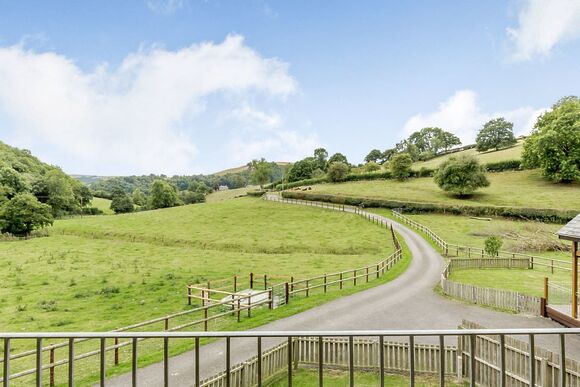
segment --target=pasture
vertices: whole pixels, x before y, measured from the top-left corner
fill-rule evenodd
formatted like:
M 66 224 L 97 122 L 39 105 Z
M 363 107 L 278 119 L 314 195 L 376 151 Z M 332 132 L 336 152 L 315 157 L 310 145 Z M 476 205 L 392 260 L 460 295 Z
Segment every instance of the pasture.
M 95 207 L 102 211 L 106 215 L 110 215 L 114 214 L 113 210 L 110 209 L 111 201 L 112 200 L 102 198 L 94 197 L 92 198 L 90 206 Z
M 568 184 L 555 184 L 543 178 L 539 170 L 527 170 L 525 171 L 512 171 L 487 174 L 491 186 L 479 190 L 470 197 L 462 199 L 457 198 L 441 190 L 430 177 L 409 179 L 405 181 L 383 180 L 365 181 L 314 185 L 311 192 L 360 197 L 420 202 L 439 203 L 458 205 L 488 205 L 564 209 L 575 209 L 580 211 L 580 182 Z
M 244 198 L 225 202 L 195 205 L 123 215 L 78 218 L 56 221 L 48 237 L 0 243 L 0 258 L 5 263 L 0 270 L 3 278 L 0 300 L 0 324 L 7 329 L 38 331 L 75 330 L 107 330 L 178 311 L 186 307 L 185 284 L 240 275 L 245 276 L 250 272 L 301 277 L 366 265 L 389 255 L 393 250 L 389 235 L 384 230 L 356 216 L 325 210 L 281 205 L 252 198 Z
M 478 152 L 475 148 L 470 149 L 437 157 L 429 160 L 417 162 L 413 164 L 413 168 L 418 170 L 424 167 L 424 168 L 435 169 L 444 161 L 451 157 L 465 155 L 475 156 L 483 164 L 508 160 L 517 160 L 521 159 L 521 155 L 523 148 L 523 141 L 519 141 L 516 145 L 511 147 L 502 149 L 495 151 Z

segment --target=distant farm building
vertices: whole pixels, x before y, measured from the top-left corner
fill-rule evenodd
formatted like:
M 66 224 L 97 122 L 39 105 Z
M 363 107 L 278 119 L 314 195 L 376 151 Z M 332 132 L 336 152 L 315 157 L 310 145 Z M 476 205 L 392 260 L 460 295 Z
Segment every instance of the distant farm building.
M 226 185 L 220 185 L 218 189 L 220 191 L 229 190 L 229 187 Z

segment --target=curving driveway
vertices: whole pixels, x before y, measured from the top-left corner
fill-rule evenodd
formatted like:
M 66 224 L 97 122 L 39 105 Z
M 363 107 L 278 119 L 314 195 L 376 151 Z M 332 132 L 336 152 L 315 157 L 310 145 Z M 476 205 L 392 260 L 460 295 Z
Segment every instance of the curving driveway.
M 306 330 L 322 331 L 327 330 L 424 329 L 455 329 L 460 325 L 462 319 L 470 320 L 489 328 L 538 328 L 561 327 L 550 320 L 539 317 L 528 317 L 499 312 L 447 299 L 434 293 L 433 289 L 437 282 L 444 265 L 443 258 L 431 245 L 415 232 L 405 226 L 388 219 L 395 229 L 403 238 L 412 254 L 413 258 L 407 270 L 396 279 L 385 284 L 341 298 L 292 316 L 272 322 L 255 329 L 279 331 Z M 226 342 L 220 340 L 202 347 L 200 358 L 201 379 L 203 379 L 225 369 L 224 351 Z M 194 355 L 192 351 L 170 358 L 170 381 L 172 385 L 185 386 L 193 385 L 194 367 Z M 236 339 L 231 341 L 232 351 L 231 365 L 237 364 L 255 355 L 256 340 L 248 339 Z M 156 386 L 163 385 L 163 373 L 162 364 L 158 363 L 139 369 L 139 386 Z M 580 338 L 567 336 L 567 350 L 570 356 L 580 360 Z M 535 344 L 557 351 L 558 345 L 552 337 L 538 337 Z M 109 380 L 108 385 L 115 386 L 131 385 L 131 374 L 126 374 Z M 264 348 L 275 345 L 279 339 L 264 340 Z M 379 219 L 386 220 L 384 216 L 374 215 Z

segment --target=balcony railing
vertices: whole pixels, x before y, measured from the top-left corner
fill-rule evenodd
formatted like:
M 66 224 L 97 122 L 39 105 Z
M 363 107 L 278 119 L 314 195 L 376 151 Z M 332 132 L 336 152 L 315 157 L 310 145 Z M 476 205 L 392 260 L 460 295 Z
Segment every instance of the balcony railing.
M 125 339 L 131 341 L 131 384 L 136 387 L 139 375 L 138 366 L 138 345 L 141 340 L 161 340 L 163 344 L 163 374 L 158 376 L 166 387 L 170 382 L 170 343 L 179 340 L 191 340 L 195 343 L 191 379 L 195 386 L 212 385 L 209 381 L 205 382 L 200 379 L 200 339 L 224 339 L 225 350 L 223 361 L 225 371 L 219 375 L 220 382 L 214 385 L 237 386 L 244 385 L 234 371 L 239 370 L 238 366 L 231 364 L 232 352 L 231 339 L 255 339 L 255 354 L 253 358 L 252 377 L 246 379 L 246 385 L 263 386 L 268 376 L 263 374 L 265 369 L 272 374 L 272 363 L 265 367 L 263 361 L 273 349 L 264 347 L 263 338 L 278 338 L 280 342 L 276 349 L 285 353 L 283 357 L 278 356 L 278 364 L 281 360 L 287 364 L 279 364 L 287 374 L 288 386 L 292 385 L 293 374 L 297 359 L 297 343 L 303 343 L 302 350 L 308 347 L 305 363 L 317 366 L 319 385 L 323 384 L 325 367 L 328 363 L 329 354 L 324 351 L 343 351 L 344 364 L 333 364 L 341 365 L 348 370 L 350 385 L 354 386 L 355 370 L 361 368 L 378 370 L 381 387 L 385 384 L 384 376 L 390 363 L 387 358 L 385 338 L 399 340 L 398 346 L 406 350 L 404 369 L 408 370 L 409 384 L 414 386 L 417 373 L 434 372 L 438 374 L 439 384 L 443 387 L 450 370 L 449 362 L 451 349 L 444 344 L 451 339 L 459 343 L 456 353 L 460 358 L 454 366 L 458 369 L 464 367 L 457 375 L 467 377 L 470 385 L 490 385 L 507 386 L 508 379 L 532 386 L 547 386 L 537 380 L 539 359 L 536 350 L 535 342 L 538 335 L 550 335 L 558 344 L 558 353 L 552 359 L 557 359 L 557 364 L 550 364 L 553 383 L 560 386 L 578 385 L 580 378 L 578 364 L 567 358 L 566 336 L 580 334 L 580 329 L 553 328 L 549 329 L 467 329 L 445 330 L 379 330 L 357 331 L 275 331 L 211 332 L 117 332 L 97 333 L 93 332 L 39 333 L 0 333 L 0 338 L 3 342 L 3 385 L 8 386 L 17 375 L 11 373 L 11 361 L 10 350 L 13 340 L 32 340 L 36 347 L 35 381 L 37 386 L 42 386 L 43 371 L 51 366 L 42 363 L 42 340 L 63 339 L 68 342 L 68 383 L 71 387 L 75 381 L 75 342 L 83 340 L 95 340 L 100 342 L 99 380 L 101 386 L 106 386 L 106 340 Z M 375 355 L 365 357 L 364 364 L 360 364 L 355 351 L 363 343 L 377 343 Z M 515 358 L 507 356 L 518 356 L 528 362 L 525 368 L 527 375 L 516 375 L 506 368 L 506 362 L 511 365 Z M 479 379 L 478 371 L 483 363 L 496 374 L 493 383 Z M 428 348 L 436 358 L 428 361 L 430 369 L 426 370 L 424 365 L 427 361 L 417 357 L 419 353 L 423 353 Z M 515 336 L 527 338 L 526 352 L 512 345 Z M 429 345 L 417 343 L 426 340 L 439 344 Z M 489 337 L 497 337 L 491 350 Z M 487 361 L 490 356 L 498 361 L 495 365 Z M 567 369 L 572 363 L 574 370 Z M 333 346 L 328 343 L 340 343 Z M 364 353 L 369 353 L 368 346 Z

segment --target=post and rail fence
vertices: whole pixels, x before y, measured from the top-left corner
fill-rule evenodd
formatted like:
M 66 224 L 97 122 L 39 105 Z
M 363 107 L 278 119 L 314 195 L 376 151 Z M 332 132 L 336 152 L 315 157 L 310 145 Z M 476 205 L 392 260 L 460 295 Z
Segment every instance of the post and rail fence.
M 580 385 L 580 363 L 568 357 L 567 336 L 580 334 L 580 329 L 553 328 L 545 329 L 485 329 L 465 321 L 458 330 L 382 330 L 360 331 L 306 331 L 178 332 L 123 332 L 0 333 L 0 338 L 3 342 L 3 386 L 8 387 L 12 381 L 10 347 L 16 341 L 31 341 L 36 347 L 36 366 L 33 373 L 34 384 L 43 385 L 47 370 L 42 353 L 42 342 L 51 339 L 66 340 L 68 353 L 67 384 L 72 387 L 76 382 L 75 355 L 77 342 L 89 340 L 99 343 L 99 363 L 96 371 L 98 383 L 104 387 L 107 382 L 107 343 L 118 340 L 130 342 L 131 362 L 131 385 L 137 386 L 141 376 L 138 367 L 140 347 L 143 340 L 161 341 L 163 349 L 163 362 L 158 371 L 164 387 L 170 385 L 171 370 L 170 345 L 180 341 L 188 341 L 194 344 L 190 376 L 192 385 L 199 387 L 239 387 L 264 386 L 275 378 L 286 378 L 289 386 L 293 385 L 293 375 L 299 366 L 318 370 L 318 386 L 324 385 L 325 369 L 342 369 L 348 371 L 349 385 L 354 387 L 356 371 L 373 371 L 378 373 L 381 387 L 385 385 L 385 373 L 407 374 L 410 386 L 414 386 L 418 375 L 431 374 L 437 377 L 439 386 L 444 386 L 448 377 L 456 377 L 460 382 L 465 381 L 471 386 L 506 386 L 563 387 Z M 225 371 L 206 379 L 201 378 L 200 356 L 202 339 L 224 339 L 223 359 Z M 231 343 L 237 339 L 255 339 L 255 355 L 242 363 L 233 365 Z M 558 344 L 558 354 L 535 346 L 537 336 L 548 335 Z M 264 348 L 264 339 L 277 339 L 279 343 L 271 348 Z M 456 340 L 457 346 L 445 345 Z M 421 341 L 433 341 L 439 344 L 428 344 Z M 519 340 L 522 335 L 526 340 Z

